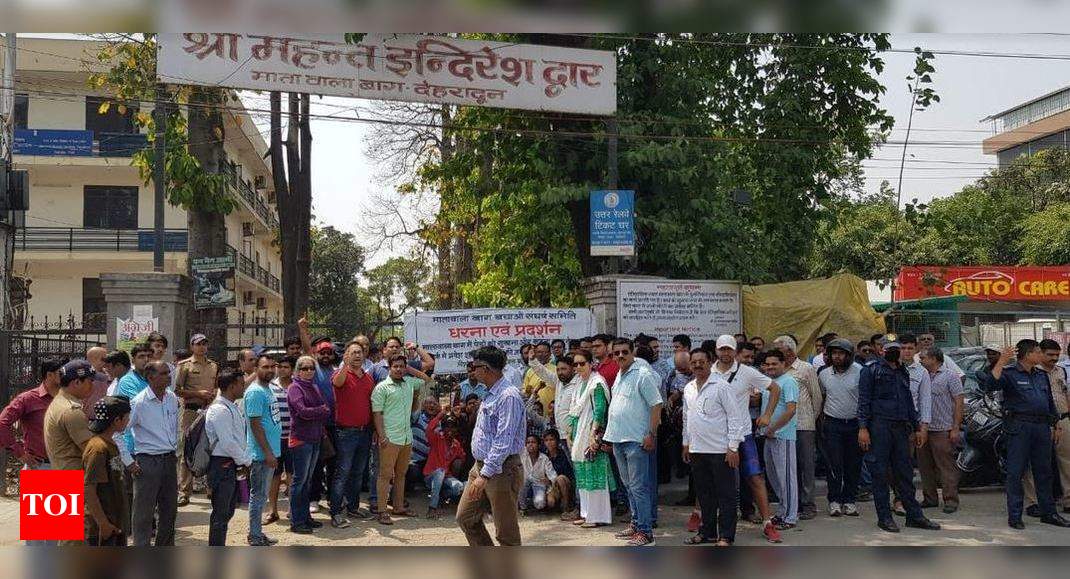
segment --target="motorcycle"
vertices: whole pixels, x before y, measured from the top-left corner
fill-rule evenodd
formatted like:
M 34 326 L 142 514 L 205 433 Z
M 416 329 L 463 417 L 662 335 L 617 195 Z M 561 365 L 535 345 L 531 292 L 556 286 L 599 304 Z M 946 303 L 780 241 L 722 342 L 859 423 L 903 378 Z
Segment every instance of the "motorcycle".
M 963 443 L 956 458 L 956 465 L 962 473 L 959 487 L 972 487 L 996 485 L 1002 484 L 1005 478 L 1007 449 L 1003 434 L 1003 419 L 1000 401 L 997 396 L 978 391 L 967 392 L 964 404 Z

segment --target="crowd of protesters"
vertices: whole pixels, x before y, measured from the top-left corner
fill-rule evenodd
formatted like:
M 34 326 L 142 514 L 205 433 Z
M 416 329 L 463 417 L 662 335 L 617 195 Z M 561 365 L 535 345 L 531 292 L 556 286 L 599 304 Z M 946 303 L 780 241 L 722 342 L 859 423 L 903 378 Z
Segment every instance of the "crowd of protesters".
M 964 372 L 926 335 L 878 335 L 858 342 L 829 333 L 817 339 L 815 356 L 804 361 L 796 337 L 723 336 L 694 345 L 689 335 L 676 335 L 664 356 L 657 338 L 599 335 L 526 345 L 516 360 L 492 345 L 475 349 L 459 384 L 435 375 L 435 355 L 393 336 L 378 345 L 361 335 L 342 345 L 310 334 L 302 319 L 299 335 L 287 339 L 282 353 L 243 349 L 232 364 L 209 360 L 207 336 L 197 333 L 167 362 L 168 339 L 156 333 L 126 352 L 91 348 L 82 360 L 42 360 L 39 386 L 16 396 L 0 415 L 0 443 L 29 469 L 84 470 L 86 545 L 174 545 L 176 515 L 194 493 L 205 492 L 210 500 L 209 545 L 224 545 L 244 486 L 248 495 L 248 545 L 276 544 L 268 530 L 285 523 L 294 534 L 311 535 L 325 524 L 343 530 L 357 521 L 390 526 L 403 517 L 443 518 L 450 509 L 470 545 L 521 545 L 520 517 L 550 513 L 581 530 L 620 524 L 616 537 L 631 546 L 655 545 L 660 485 L 686 478 L 689 492 L 674 505 L 692 507 L 685 544 L 732 545 L 742 520 L 768 542 L 783 542 L 782 532 L 819 516 L 815 482 L 819 452 L 826 467 L 827 517 L 858 517 L 869 500 L 879 529 L 898 533 L 897 514 L 912 528 L 940 530 L 923 510 L 941 506 L 947 516 L 959 510 L 957 451 L 963 440 Z M 1057 527 L 1070 525 L 1057 511 L 1055 488 L 1063 488 L 1063 512 L 1070 511 L 1070 436 L 1061 436 L 1070 421 L 1066 368 L 1058 342 L 1022 340 L 1014 348 L 987 347 L 988 365 L 975 376 L 983 392 L 1002 392 L 1007 451 L 1007 515 L 1010 528 L 1023 529 L 1023 512 Z M 408 500 L 418 487 L 429 499 L 426 514 L 415 513 Z M 921 475 L 922 501 L 913 485 L 915 464 Z M 495 538 L 484 525 L 487 514 L 494 519 Z

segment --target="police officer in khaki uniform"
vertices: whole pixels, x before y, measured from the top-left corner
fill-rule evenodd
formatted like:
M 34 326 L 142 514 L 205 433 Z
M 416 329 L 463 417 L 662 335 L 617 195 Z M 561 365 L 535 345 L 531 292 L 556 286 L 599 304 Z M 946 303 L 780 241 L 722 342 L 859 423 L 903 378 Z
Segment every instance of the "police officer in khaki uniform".
M 215 385 L 218 369 L 217 363 L 207 358 L 208 340 L 204 334 L 194 334 L 190 340 L 192 356 L 178 364 L 175 382 L 175 394 L 181 399 L 183 406 L 179 422 L 180 436 L 178 445 L 179 483 L 178 507 L 187 505 L 193 489 L 193 477 L 182 457 L 184 432 L 194 422 L 198 411 L 210 405 L 216 396 Z
M 1070 432 L 1070 397 L 1068 393 L 1066 369 L 1058 364 L 1062 348 L 1057 341 L 1046 339 L 1039 342 L 1044 358 L 1040 366 L 1048 375 L 1053 400 L 1058 418 L 1057 427 L 1061 428 L 1064 434 L 1055 445 L 1054 450 L 1063 492 L 1061 504 L 1064 513 L 1070 513 L 1070 435 L 1065 434 Z M 1041 512 L 1031 471 L 1028 471 L 1023 480 L 1026 512 L 1030 517 L 1041 517 Z
M 61 368 L 60 389 L 46 411 L 44 419 L 44 433 L 47 456 L 53 470 L 82 470 L 82 455 L 86 444 L 93 435 L 88 426 L 88 419 L 83 408 L 83 404 L 93 391 L 93 380 L 95 372 L 88 361 L 79 359 L 69 362 Z M 83 541 L 63 541 L 59 544 L 81 544 Z

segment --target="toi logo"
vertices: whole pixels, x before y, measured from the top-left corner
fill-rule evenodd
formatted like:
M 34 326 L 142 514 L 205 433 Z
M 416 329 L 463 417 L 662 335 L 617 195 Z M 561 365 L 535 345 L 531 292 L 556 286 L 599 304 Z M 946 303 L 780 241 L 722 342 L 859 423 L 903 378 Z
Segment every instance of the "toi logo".
M 22 470 L 20 474 L 20 539 L 25 541 L 36 540 L 82 540 L 84 536 L 84 472 L 71 470 L 56 471 L 52 470 Z

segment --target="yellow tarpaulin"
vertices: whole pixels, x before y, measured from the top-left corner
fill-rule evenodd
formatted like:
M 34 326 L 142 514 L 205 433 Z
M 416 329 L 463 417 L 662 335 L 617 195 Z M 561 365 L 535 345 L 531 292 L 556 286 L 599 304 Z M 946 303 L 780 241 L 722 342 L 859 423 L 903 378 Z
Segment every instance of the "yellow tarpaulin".
M 762 336 L 768 345 L 778 335 L 791 334 L 798 338 L 801 358 L 812 354 L 815 338 L 832 331 L 855 343 L 872 335 L 886 332 L 885 319 L 870 306 L 865 281 L 851 274 L 842 274 L 829 278 L 753 286 L 742 286 L 744 330 L 747 336 Z

